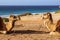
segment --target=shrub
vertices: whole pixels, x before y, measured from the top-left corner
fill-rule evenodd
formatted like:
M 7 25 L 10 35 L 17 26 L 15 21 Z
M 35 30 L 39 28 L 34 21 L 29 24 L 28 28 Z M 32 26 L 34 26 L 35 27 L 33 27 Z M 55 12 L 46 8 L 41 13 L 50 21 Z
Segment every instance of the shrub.
M 27 12 L 23 14 L 27 15 L 33 15 L 31 13 Z
M 58 10 L 54 13 L 60 13 L 60 10 Z
M 4 23 L 5 22 L 9 22 L 9 19 L 7 18 L 3 18 Z
M 24 13 L 18 16 L 21 16 L 32 15 L 31 13 L 27 12 L 25 13 Z

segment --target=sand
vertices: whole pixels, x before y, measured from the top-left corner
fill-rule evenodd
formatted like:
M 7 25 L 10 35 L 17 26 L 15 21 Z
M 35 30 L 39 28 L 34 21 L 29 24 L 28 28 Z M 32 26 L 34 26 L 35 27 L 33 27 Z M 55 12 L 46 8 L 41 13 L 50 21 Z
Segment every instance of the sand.
M 15 26 L 10 33 L 11 34 L 0 34 L 0 40 L 60 40 L 60 35 L 50 35 L 48 30 L 43 24 L 43 20 L 41 20 L 41 15 L 33 15 L 35 16 L 31 15 L 29 16 L 25 16 L 20 18 L 23 19 L 18 21 L 15 23 Z M 54 21 L 56 21 L 59 20 L 60 16 L 60 14 L 52 14 L 53 16 Z M 55 23 L 57 22 L 53 22 Z M 56 19 L 57 17 L 57 20 Z

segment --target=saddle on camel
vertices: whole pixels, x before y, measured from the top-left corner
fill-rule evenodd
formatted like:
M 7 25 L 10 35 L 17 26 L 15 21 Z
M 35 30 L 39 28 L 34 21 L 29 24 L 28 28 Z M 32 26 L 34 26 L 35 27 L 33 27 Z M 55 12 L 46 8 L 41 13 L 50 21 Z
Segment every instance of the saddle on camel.
M 4 23 L 2 18 L 0 16 L 0 33 L 6 34 L 6 33 L 11 31 L 14 26 L 15 20 L 16 22 L 16 17 L 12 15 L 10 15 L 9 20 L 10 21 L 6 24 Z

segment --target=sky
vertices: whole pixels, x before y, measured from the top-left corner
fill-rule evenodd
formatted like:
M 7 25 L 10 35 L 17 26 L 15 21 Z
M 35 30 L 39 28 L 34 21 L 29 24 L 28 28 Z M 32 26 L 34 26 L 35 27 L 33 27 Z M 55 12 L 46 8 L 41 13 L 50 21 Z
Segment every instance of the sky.
M 12 6 L 17 5 L 40 5 L 38 6 L 43 5 L 60 5 L 60 0 L 0 0 L 0 5 L 14 5 Z

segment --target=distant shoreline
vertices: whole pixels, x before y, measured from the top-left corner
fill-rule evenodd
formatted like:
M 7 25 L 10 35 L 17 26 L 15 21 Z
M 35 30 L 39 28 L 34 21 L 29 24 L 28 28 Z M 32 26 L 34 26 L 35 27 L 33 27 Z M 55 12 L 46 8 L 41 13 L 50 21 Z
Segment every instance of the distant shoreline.
M 0 17 L 5 18 L 9 18 L 10 14 L 8 15 L 0 15 Z M 34 14 L 41 14 L 46 13 L 48 12 L 44 12 L 40 13 L 31 13 Z M 16 16 L 19 15 L 21 14 L 19 14 L 12 14 Z M 56 13 L 54 12 L 49 12 L 52 13 Z

